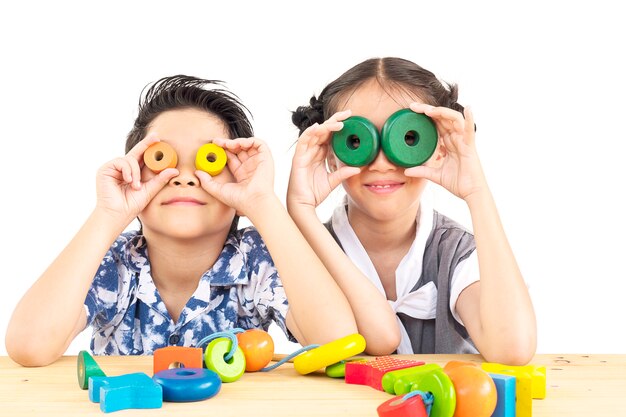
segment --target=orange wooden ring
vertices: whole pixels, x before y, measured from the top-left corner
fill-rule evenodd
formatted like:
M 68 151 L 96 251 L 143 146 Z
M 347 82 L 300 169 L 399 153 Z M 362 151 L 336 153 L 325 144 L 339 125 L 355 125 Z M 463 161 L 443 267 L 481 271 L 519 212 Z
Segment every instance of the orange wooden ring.
M 155 173 L 158 173 L 168 168 L 174 168 L 177 164 L 177 155 L 175 150 L 168 144 L 164 142 L 157 142 L 152 145 L 144 152 L 143 159 L 146 166 Z

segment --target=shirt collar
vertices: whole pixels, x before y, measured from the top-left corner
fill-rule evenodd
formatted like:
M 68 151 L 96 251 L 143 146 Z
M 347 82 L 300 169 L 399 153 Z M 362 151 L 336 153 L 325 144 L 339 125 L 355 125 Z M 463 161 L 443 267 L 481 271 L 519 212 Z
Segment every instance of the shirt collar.
M 239 241 L 238 234 L 229 234 L 222 250 L 214 265 L 202 275 L 201 281 L 207 281 L 209 285 L 214 286 L 246 285 L 249 281 L 247 267 L 246 256 L 241 250 L 238 243 Z M 150 268 L 146 241 L 144 236 L 135 231 L 135 236 L 129 235 L 130 239 L 126 242 L 127 248 L 121 252 L 126 255 L 125 264 L 132 270 L 140 275 L 150 275 Z

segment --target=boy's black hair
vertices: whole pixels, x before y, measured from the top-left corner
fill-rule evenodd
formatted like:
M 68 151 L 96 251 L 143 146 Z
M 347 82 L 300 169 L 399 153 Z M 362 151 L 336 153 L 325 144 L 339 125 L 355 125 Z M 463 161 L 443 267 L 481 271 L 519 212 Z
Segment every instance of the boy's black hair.
M 139 101 L 138 115 L 130 132 L 127 137 L 125 148 L 126 153 L 145 137 L 150 125 L 157 116 L 166 111 L 190 108 L 205 111 L 218 118 L 223 122 L 231 138 L 248 137 L 254 136 L 252 125 L 248 115 L 252 117 L 250 111 L 244 106 L 236 95 L 224 88 L 224 82 L 217 80 L 210 80 L 184 75 L 177 75 L 162 78 L 143 89 Z M 230 229 L 231 233 L 237 230 L 239 218 L 236 214 Z

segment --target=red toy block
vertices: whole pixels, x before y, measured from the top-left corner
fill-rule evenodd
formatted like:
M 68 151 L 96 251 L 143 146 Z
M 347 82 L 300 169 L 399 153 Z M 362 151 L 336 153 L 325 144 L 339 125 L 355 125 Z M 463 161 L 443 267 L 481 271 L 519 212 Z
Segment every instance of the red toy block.
M 355 361 L 347 362 L 345 368 L 345 382 L 351 384 L 366 385 L 381 391 L 383 390 L 382 383 L 382 378 L 385 373 L 396 370 L 422 365 L 425 363 L 418 361 L 397 359 L 390 356 L 378 357 L 371 361 Z

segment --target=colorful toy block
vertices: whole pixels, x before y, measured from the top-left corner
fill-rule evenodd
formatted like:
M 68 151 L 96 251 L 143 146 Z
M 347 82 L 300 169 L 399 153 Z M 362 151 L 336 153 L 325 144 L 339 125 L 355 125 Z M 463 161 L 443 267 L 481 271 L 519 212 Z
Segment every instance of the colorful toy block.
M 381 391 L 383 390 L 382 381 L 383 376 L 388 372 L 422 365 L 425 363 L 412 360 L 404 360 L 398 359 L 388 356 L 378 357 L 373 360 L 367 361 L 354 361 L 346 363 L 345 368 L 345 383 L 352 384 L 366 385 Z
M 524 366 L 518 366 L 506 365 L 495 363 L 490 363 L 486 362 L 481 365 L 482 369 L 490 373 L 516 375 L 523 372 L 531 377 L 531 383 L 532 389 L 531 394 L 531 398 L 536 399 L 543 399 L 546 395 L 546 370 L 545 366 L 528 365 Z
M 88 389 L 90 377 L 102 377 L 106 376 L 92 356 L 88 352 L 83 350 L 84 351 L 80 351 L 77 357 L 77 371 L 78 383 L 81 389 L 85 390 Z
M 158 408 L 162 407 L 163 395 L 161 386 L 145 373 L 134 373 L 112 377 L 91 377 L 89 380 L 89 399 L 94 402 L 99 402 L 101 410 L 106 413 L 125 409 L 145 409 Z
M 490 373 L 496 387 L 497 393 L 497 402 L 496 407 L 491 417 L 516 417 L 516 378 L 512 376 Z
M 163 390 L 163 400 L 170 402 L 185 402 L 198 401 L 210 398 L 216 395 L 220 390 L 222 383 L 218 375 L 214 372 L 208 369 L 196 368 L 185 368 L 183 369 L 168 369 L 160 371 L 153 376 L 153 380 L 159 384 Z
M 153 375 L 163 370 L 174 368 L 203 368 L 203 356 L 202 348 L 185 347 L 177 346 L 169 346 L 154 350 L 153 363 Z

